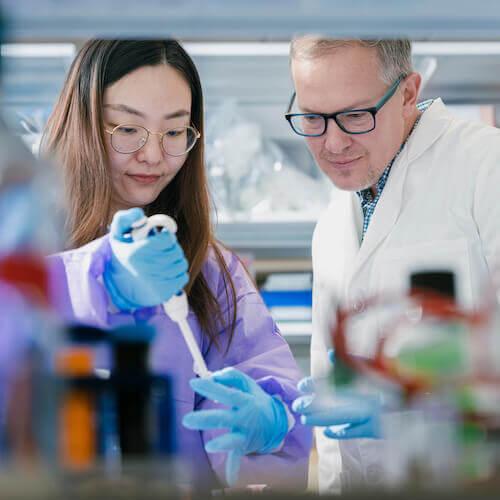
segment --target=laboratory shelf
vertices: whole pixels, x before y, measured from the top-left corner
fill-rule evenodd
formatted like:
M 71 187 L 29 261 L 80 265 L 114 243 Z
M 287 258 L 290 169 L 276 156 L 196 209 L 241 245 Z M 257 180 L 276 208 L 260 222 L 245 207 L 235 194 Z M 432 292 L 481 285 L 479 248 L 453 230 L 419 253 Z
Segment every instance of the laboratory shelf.
M 308 272 L 312 271 L 312 261 L 310 257 L 306 258 L 290 258 L 284 259 L 280 258 L 270 259 L 260 259 L 254 262 L 253 268 L 257 274 L 267 275 L 273 272 Z
M 278 322 L 278 327 L 281 333 L 290 345 L 305 345 L 309 346 L 312 332 L 312 324 L 309 322 L 289 322 L 288 324 L 284 322 Z
M 256 259 L 275 259 L 282 258 L 293 259 L 289 267 L 294 268 L 293 263 L 295 262 L 298 270 L 306 270 L 310 267 L 306 261 L 311 255 L 311 243 L 315 222 L 237 222 L 219 223 L 216 227 L 216 234 L 219 239 L 233 250 L 244 253 L 251 253 Z M 272 265 L 272 261 L 266 260 L 270 270 L 277 270 Z

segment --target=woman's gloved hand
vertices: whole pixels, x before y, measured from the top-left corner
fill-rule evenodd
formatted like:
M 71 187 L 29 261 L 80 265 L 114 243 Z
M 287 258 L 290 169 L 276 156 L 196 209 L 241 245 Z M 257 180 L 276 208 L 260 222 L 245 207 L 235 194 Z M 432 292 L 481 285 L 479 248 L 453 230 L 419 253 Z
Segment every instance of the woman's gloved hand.
M 204 445 L 208 453 L 227 452 L 226 469 L 226 479 L 229 485 L 234 485 L 238 478 L 241 456 L 251 453 L 259 453 L 263 454 L 271 452 L 278 448 L 284 439 L 288 431 L 288 418 L 283 402 L 279 399 L 268 394 L 251 378 L 240 371 L 233 368 L 226 368 L 212 374 L 210 378 L 199 378 L 190 380 L 190 385 L 197 393 L 206 398 L 227 405 L 228 409 L 219 409 L 195 411 L 186 414 L 183 419 L 183 426 L 195 430 L 228 429 L 228 432 L 211 440 Z
M 293 411 L 302 415 L 301 422 L 305 425 L 327 427 L 324 431 L 324 435 L 332 439 L 380 438 L 380 419 L 381 407 L 380 398 L 374 394 L 362 394 L 351 391 L 338 390 L 335 394 L 326 382 L 318 381 L 314 382 L 312 377 L 306 377 L 299 382 L 297 387 L 304 395 L 296 399 L 292 405 Z M 334 353 L 331 349 L 328 354 L 331 363 L 334 364 Z
M 123 211 L 119 211 L 113 216 L 109 237 L 112 252 L 110 261 L 107 263 L 103 277 L 106 288 L 114 304 L 121 310 L 125 310 L 158 305 L 168 300 L 188 283 L 188 265 L 182 249 L 173 233 L 164 230 L 139 241 L 133 241 L 131 236 L 132 224 L 145 216 L 143 210 L 138 207 Z

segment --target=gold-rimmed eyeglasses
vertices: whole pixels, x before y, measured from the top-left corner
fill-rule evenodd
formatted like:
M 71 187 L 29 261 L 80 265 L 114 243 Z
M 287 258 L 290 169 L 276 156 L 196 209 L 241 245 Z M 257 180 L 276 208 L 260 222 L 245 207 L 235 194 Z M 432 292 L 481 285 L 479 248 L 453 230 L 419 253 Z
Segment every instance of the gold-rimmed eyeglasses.
M 192 126 L 186 126 L 169 129 L 163 132 L 153 132 L 142 126 L 130 124 L 116 125 L 112 130 L 105 129 L 105 132 L 111 135 L 111 145 L 116 152 L 124 154 L 131 154 L 141 149 L 147 142 L 150 135 L 158 135 L 163 150 L 167 155 L 174 156 L 181 156 L 187 154 L 195 145 L 201 134 Z

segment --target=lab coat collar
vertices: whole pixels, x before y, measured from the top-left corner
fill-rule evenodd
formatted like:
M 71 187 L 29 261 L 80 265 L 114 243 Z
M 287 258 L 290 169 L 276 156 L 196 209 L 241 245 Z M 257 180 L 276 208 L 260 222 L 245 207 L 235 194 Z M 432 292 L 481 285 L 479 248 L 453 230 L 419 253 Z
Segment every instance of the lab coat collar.
M 422 154 L 442 135 L 449 125 L 452 116 L 448 111 L 441 99 L 437 97 L 422 115 L 420 120 L 408 141 L 407 146 L 407 160 L 409 164 L 414 161 Z
M 418 159 L 444 132 L 449 125 L 451 116 L 446 109 L 441 99 L 436 99 L 423 114 L 407 143 L 391 168 L 391 172 L 376 208 L 375 215 L 372 219 L 355 259 L 350 282 L 360 272 L 364 264 L 389 233 L 397 220 L 402 207 L 404 186 L 408 169 L 411 163 Z M 352 225 L 357 226 L 358 222 L 354 217 L 355 213 L 353 211 Z M 357 198 L 356 194 L 352 193 L 353 198 Z

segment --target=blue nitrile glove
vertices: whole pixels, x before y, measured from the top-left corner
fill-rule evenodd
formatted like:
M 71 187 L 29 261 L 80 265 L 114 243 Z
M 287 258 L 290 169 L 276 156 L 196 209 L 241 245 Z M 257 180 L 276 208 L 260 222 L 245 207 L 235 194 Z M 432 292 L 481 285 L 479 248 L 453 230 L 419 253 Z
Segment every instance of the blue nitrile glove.
M 204 445 L 208 453 L 228 452 L 226 463 L 226 479 L 229 485 L 234 485 L 238 478 L 241 456 L 251 453 L 259 453 L 264 454 L 274 451 L 282 442 L 288 431 L 288 417 L 283 403 L 277 398 L 266 393 L 254 380 L 237 369 L 227 368 L 213 373 L 210 378 L 199 378 L 190 380 L 190 384 L 194 391 L 206 398 L 227 405 L 228 409 L 218 409 L 195 411 L 186 414 L 183 419 L 183 425 L 190 429 L 198 430 L 221 429 L 228 429 L 228 432 L 211 440 Z
M 380 438 L 380 418 L 381 406 L 379 397 L 375 395 L 358 393 L 351 391 L 338 390 L 335 394 L 331 394 L 327 384 L 315 384 L 312 377 L 307 377 L 298 382 L 298 389 L 305 394 L 294 401 L 292 405 L 293 411 L 302 415 L 300 420 L 304 425 L 327 427 L 324 431 L 324 435 L 330 438 L 335 439 Z M 333 366 L 334 360 L 334 353 L 331 349 L 328 354 Z
M 130 235 L 133 223 L 144 217 L 144 211 L 138 207 L 123 211 L 118 211 L 113 217 L 109 237 L 112 253 L 110 261 L 107 263 L 103 277 L 106 288 L 114 304 L 121 310 L 127 310 L 150 306 L 155 306 L 167 301 L 188 283 L 188 264 L 175 235 L 170 232 L 164 230 L 139 241 L 133 241 Z

